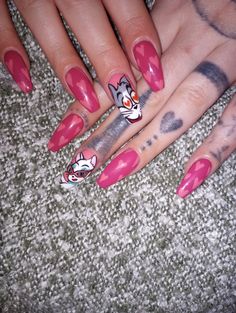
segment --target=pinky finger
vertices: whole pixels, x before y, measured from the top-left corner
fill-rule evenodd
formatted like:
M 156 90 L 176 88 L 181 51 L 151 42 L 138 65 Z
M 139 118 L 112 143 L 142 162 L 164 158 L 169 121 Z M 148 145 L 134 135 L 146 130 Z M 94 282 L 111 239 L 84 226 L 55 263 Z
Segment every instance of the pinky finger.
M 194 153 L 191 157 L 186 166 L 185 176 L 180 183 L 177 189 L 177 193 L 181 198 L 185 198 L 190 194 L 208 178 L 211 174 L 215 172 L 228 157 L 235 151 L 236 147 L 236 93 L 234 96 L 216 125 L 213 129 L 210 135 L 203 143 Z
M 27 55 L 22 45 L 9 15 L 6 1 L 0 0 L 0 60 L 4 63 L 12 77 L 15 81 L 21 90 L 25 93 L 29 93 L 33 88 L 29 72 L 29 63 Z

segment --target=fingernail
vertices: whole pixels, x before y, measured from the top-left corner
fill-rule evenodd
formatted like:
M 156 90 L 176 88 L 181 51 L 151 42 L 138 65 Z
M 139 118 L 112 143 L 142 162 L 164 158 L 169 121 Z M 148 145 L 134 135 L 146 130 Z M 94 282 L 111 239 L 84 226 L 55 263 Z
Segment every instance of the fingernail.
M 50 139 L 48 143 L 48 149 L 53 152 L 56 152 L 66 145 L 78 135 L 81 131 L 83 129 L 84 123 L 82 119 L 79 115 L 75 114 L 71 114 L 62 120 Z
M 100 108 L 99 102 L 94 89 L 92 83 L 81 69 L 77 67 L 74 67 L 69 70 L 66 74 L 65 79 L 71 91 L 74 95 L 76 99 L 80 101 L 80 102 L 88 111 L 92 113 L 96 111 Z
M 141 41 L 134 46 L 133 51 L 135 59 L 140 70 L 144 78 L 153 91 L 157 91 L 162 89 L 164 86 L 164 82 L 162 68 L 161 64 L 160 59 L 154 47 L 151 42 L 147 41 Z
M 28 93 L 32 91 L 33 87 L 30 76 L 29 72 L 23 59 L 19 53 L 15 51 L 11 50 L 5 53 L 4 58 L 4 62 L 8 70 L 17 84 L 23 92 Z
M 139 100 L 139 98 L 137 94 L 134 90 L 131 84 L 129 79 L 123 74 L 116 74 L 111 77 L 111 78 L 108 84 L 109 89 L 116 105 L 119 108 L 120 112 L 129 123 L 135 123 L 142 119 L 142 115 Z
M 182 198 L 184 198 L 193 192 L 197 187 L 203 183 L 203 182 L 208 176 L 211 170 L 212 166 L 211 162 L 207 159 L 202 158 L 196 161 L 190 168 L 185 176 L 182 180 L 177 189 L 176 193 Z
M 97 157 L 93 150 L 87 149 L 83 150 L 85 151 L 79 151 L 71 161 L 68 166 L 61 179 L 61 184 L 64 188 L 69 189 L 74 187 L 78 185 L 92 173 L 95 168 L 97 164 Z
M 104 170 L 100 176 L 97 180 L 97 184 L 102 188 L 106 188 L 114 184 L 130 174 L 137 166 L 139 162 L 139 155 L 132 149 L 127 149 L 114 158 L 111 162 Z

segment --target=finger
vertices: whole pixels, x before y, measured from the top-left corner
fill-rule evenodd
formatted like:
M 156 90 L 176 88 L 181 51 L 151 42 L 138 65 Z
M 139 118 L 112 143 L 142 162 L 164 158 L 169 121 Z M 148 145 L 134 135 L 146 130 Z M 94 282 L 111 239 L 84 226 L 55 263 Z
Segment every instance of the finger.
M 235 78 L 235 73 L 232 69 L 233 63 L 232 56 L 235 52 L 235 47 L 226 49 L 224 45 L 215 51 L 192 73 L 184 81 L 177 89 L 166 104 L 152 121 L 141 133 L 128 143 L 106 168 L 98 179 L 99 187 L 106 188 L 132 173 L 136 172 L 142 168 L 195 123 L 199 118 L 219 96 L 225 89 Z M 227 51 L 226 59 L 222 59 L 222 53 Z M 131 167 L 131 163 L 136 165 Z M 119 164 L 123 164 L 120 168 Z
M 72 45 L 67 35 L 56 7 L 53 2 L 44 0 L 40 1 L 14 0 L 17 6 L 45 53 L 54 70 L 61 81 L 67 89 L 75 98 L 79 100 L 84 107 L 90 112 L 96 112 L 99 108 L 99 103 L 93 88 L 92 81 L 83 64 Z
M 236 148 L 236 93 L 223 113 L 220 119 L 212 131 L 210 135 L 203 143 L 194 153 L 191 157 L 187 164 L 185 174 L 177 189 L 177 193 L 180 197 L 184 198 L 190 194 L 200 185 L 213 173 L 217 170 L 219 166 L 223 163 Z
M 118 115 L 115 111 L 108 117 L 105 123 L 103 123 L 95 133 L 94 136 L 99 136 L 99 133 L 103 131 L 110 124 L 116 129 L 120 136 L 120 140 L 111 142 L 109 154 L 107 154 L 107 158 L 124 143 L 137 133 L 148 123 L 152 120 L 166 102 L 172 93 L 182 81 L 206 55 L 210 48 L 208 38 L 203 38 L 203 44 L 201 49 L 192 50 L 192 57 L 185 53 L 187 42 L 185 45 L 181 37 L 181 46 L 178 37 L 163 55 L 163 69 L 166 80 L 166 87 L 157 93 L 152 93 L 150 89 L 147 90 L 147 86 L 142 78 L 138 83 L 138 92 L 141 96 L 139 100 L 143 113 L 142 120 L 138 123 L 132 124 L 132 127 L 129 127 L 129 122 L 126 126 L 128 130 L 124 130 L 121 126 L 116 124 L 116 120 Z M 68 135 L 70 127 L 77 128 L 77 135 L 83 135 L 85 128 L 80 129 L 79 125 L 81 125 L 80 119 L 72 119 L 73 123 L 69 122 L 65 123 L 64 118 L 55 132 L 56 136 L 53 135 L 49 142 L 48 148 L 52 151 L 57 151 L 63 147 L 76 137 L 76 132 L 72 132 L 72 136 Z M 91 127 L 106 110 L 111 106 L 111 102 L 105 97 L 98 97 L 101 104 L 102 102 L 102 108 L 91 117 L 86 114 L 81 108 L 81 104 L 77 101 L 73 106 L 73 111 L 78 114 L 84 121 L 84 125 Z M 65 115 L 66 118 L 71 112 L 71 107 Z M 189 44 L 194 46 L 194 41 Z M 56 132 L 59 128 L 60 132 Z M 65 137 L 64 133 L 68 134 Z M 59 126 L 62 124 L 62 128 Z
M 6 1 L 0 1 L 0 60 L 4 63 L 12 77 L 23 92 L 28 93 L 32 91 L 33 87 L 30 76 L 29 69 L 29 61 L 26 53 L 20 41 L 9 15 L 7 6 Z
M 119 30 L 123 42 L 128 56 L 133 65 L 137 67 L 141 72 L 144 78 L 153 91 L 158 91 L 164 87 L 163 73 L 159 56 L 161 55 L 161 47 L 159 38 L 157 32 L 143 1 L 139 0 L 139 1 L 134 0 L 130 1 L 123 0 L 119 1 L 119 10 L 117 10 L 117 3 L 107 0 L 102 0 L 105 6 Z
M 78 39 L 93 65 L 101 83 L 108 95 L 116 104 L 124 116 L 130 123 L 134 123 L 140 120 L 142 116 L 138 103 L 137 95 L 135 91 L 136 85 L 129 63 L 125 55 L 118 42 L 112 29 L 106 13 L 101 1 L 70 1 L 56 0 L 57 5 Z

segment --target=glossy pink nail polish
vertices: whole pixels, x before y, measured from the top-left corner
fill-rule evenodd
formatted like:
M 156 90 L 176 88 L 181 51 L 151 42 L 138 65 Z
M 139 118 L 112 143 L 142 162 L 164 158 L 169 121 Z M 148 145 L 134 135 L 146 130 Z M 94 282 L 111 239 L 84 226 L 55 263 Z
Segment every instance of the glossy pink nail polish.
M 131 124 L 137 122 L 142 119 L 142 115 L 139 100 L 139 98 L 137 94 L 133 88 L 130 81 L 126 75 L 122 74 L 114 74 L 110 79 L 108 85 L 108 87 L 111 93 L 112 98 L 113 98 L 116 105 L 120 111 L 121 115 L 123 115 L 127 122 Z
M 153 91 L 157 91 L 162 89 L 164 86 L 164 82 L 162 69 L 160 59 L 154 47 L 151 42 L 147 41 L 141 41 L 134 46 L 133 51 L 135 59 L 140 70 L 144 78 Z
M 96 111 L 100 108 L 99 102 L 92 84 L 91 82 L 86 75 L 80 68 L 76 67 L 69 69 L 69 71 L 65 74 L 65 79 L 71 91 L 74 95 L 87 110 L 92 113 Z
M 197 187 L 203 183 L 203 182 L 208 176 L 211 170 L 212 166 L 211 162 L 207 159 L 199 159 L 192 165 L 183 179 L 177 189 L 176 193 L 182 198 L 184 198 L 193 192 Z
M 102 188 L 106 188 L 114 184 L 130 174 L 137 166 L 139 162 L 139 155 L 132 149 L 127 149 L 115 157 L 111 162 L 104 170 L 100 176 L 97 180 L 98 185 Z
M 21 56 L 17 51 L 12 50 L 5 52 L 4 58 L 4 62 L 8 70 L 17 84 L 24 93 L 29 93 L 33 88 L 29 72 L 22 57 Z
M 70 114 L 65 118 L 63 119 L 53 134 L 51 138 L 48 143 L 48 149 L 53 152 L 56 152 L 66 145 L 76 137 L 81 131 L 83 129 L 84 123 L 81 117 L 76 114 Z

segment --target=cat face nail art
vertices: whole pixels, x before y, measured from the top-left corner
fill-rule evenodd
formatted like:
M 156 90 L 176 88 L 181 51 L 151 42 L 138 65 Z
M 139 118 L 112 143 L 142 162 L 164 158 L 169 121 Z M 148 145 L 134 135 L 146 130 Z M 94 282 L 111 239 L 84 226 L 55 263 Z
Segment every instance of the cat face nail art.
M 78 154 L 76 156 L 70 163 L 67 167 L 67 169 L 64 173 L 61 179 L 61 185 L 66 188 L 68 189 L 74 187 L 80 183 L 87 177 L 90 175 L 96 166 L 97 162 L 97 158 L 96 155 L 92 155 L 90 151 L 84 151 L 86 152 L 81 152 Z
M 121 113 L 129 123 L 134 123 L 142 119 L 142 115 L 139 100 L 139 98 L 137 94 L 133 89 L 129 81 L 126 77 L 125 75 L 121 76 L 118 74 L 113 76 L 108 85 L 109 89 L 114 100 Z

